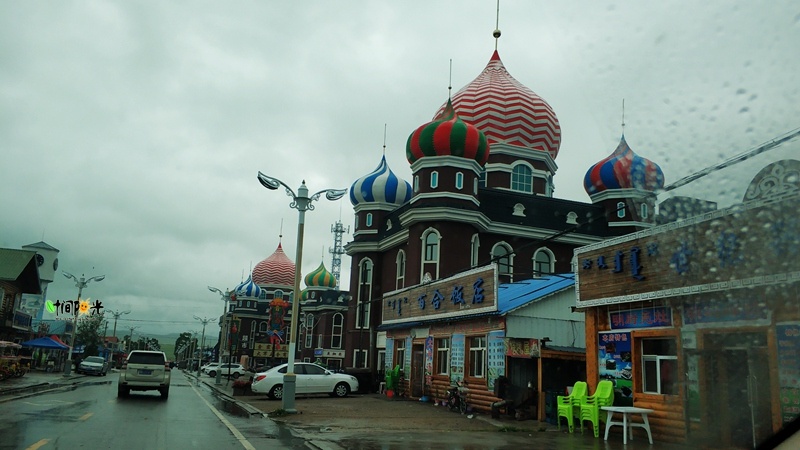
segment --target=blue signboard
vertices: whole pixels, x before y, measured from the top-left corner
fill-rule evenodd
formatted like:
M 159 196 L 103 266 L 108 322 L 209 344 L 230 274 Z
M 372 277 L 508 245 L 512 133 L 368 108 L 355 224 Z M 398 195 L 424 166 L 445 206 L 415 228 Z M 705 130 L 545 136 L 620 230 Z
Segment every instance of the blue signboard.
M 638 309 L 610 312 L 610 319 L 611 329 L 617 330 L 620 329 L 635 329 L 672 326 L 672 319 L 671 308 L 667 307 L 654 307 L 650 308 Z

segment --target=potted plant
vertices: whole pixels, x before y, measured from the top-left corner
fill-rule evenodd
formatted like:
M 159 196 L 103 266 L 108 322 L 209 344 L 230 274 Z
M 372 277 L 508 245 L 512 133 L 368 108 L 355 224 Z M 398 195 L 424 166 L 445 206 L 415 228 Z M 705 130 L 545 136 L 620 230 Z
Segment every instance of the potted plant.
M 233 395 L 236 396 L 254 395 L 251 389 L 252 382 L 249 380 L 235 380 L 232 386 L 233 390 Z

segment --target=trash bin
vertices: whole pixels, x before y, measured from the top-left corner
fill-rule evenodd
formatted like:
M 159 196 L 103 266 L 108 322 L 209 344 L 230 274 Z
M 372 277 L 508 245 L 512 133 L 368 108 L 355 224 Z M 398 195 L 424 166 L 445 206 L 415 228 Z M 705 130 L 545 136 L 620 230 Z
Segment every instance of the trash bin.
M 550 424 L 557 425 L 558 421 L 557 412 L 557 398 L 559 395 L 563 395 L 561 390 L 546 390 L 545 393 L 545 421 Z

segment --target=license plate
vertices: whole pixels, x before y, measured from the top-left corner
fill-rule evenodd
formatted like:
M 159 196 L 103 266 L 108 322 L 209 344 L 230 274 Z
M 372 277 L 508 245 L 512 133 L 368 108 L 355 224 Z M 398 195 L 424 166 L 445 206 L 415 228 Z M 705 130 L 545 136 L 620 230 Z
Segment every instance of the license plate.
M 138 372 L 139 375 L 150 375 L 152 374 L 152 370 L 148 369 L 139 369 Z

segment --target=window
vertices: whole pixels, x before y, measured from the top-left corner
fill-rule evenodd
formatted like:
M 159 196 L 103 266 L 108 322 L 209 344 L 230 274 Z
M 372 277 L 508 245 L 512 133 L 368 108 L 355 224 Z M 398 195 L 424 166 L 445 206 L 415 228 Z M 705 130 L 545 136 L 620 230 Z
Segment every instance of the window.
M 378 363 L 376 367 L 377 367 L 378 371 L 382 373 L 385 371 L 386 365 L 386 354 L 385 350 L 380 350 L 379 349 L 377 359 L 378 357 Z
M 626 207 L 624 202 L 618 202 L 617 205 L 617 217 L 619 218 L 623 218 L 627 215 L 625 209 Z
M 463 189 L 464 176 L 462 172 L 457 172 L 456 174 L 455 181 L 455 185 L 456 189 L 460 190 Z
M 478 179 L 478 186 L 481 187 L 486 187 L 486 180 L 487 176 L 485 168 L 482 168 L 479 174 Z M 476 192 L 477 194 L 477 189 Z
M 477 378 L 485 378 L 486 358 L 486 337 L 472 337 L 469 341 L 469 376 Z
M 435 229 L 430 229 L 422 235 L 423 249 L 421 269 L 421 273 L 429 273 L 432 279 L 438 279 L 439 246 L 440 236 Z
M 360 271 L 359 278 L 358 300 L 356 314 L 356 328 L 369 328 L 370 324 L 370 308 L 372 289 L 372 270 L 373 266 L 372 261 L 368 259 L 364 259 L 359 266 Z
M 678 395 L 677 376 L 677 347 L 676 340 L 671 338 L 661 338 L 657 339 L 641 339 L 642 351 L 642 384 L 644 393 L 648 393 L 668 395 Z
M 357 213 L 355 216 L 354 225 L 354 229 L 357 230 L 359 229 L 359 218 Z
M 406 266 L 406 258 L 405 254 L 403 250 L 399 250 L 397 255 L 396 262 L 396 289 L 400 289 L 404 287 L 404 277 Z
M 518 164 L 512 168 L 511 187 L 512 190 L 521 192 L 530 193 L 532 192 L 532 170 L 529 166 L 522 164 Z
M 314 322 L 314 318 L 313 314 L 307 314 L 305 320 L 305 328 L 306 332 L 305 339 L 305 348 L 311 348 L 313 344 Z
M 436 339 L 436 373 L 440 375 L 445 375 L 449 374 L 450 360 L 450 353 L 449 338 Z
M 268 329 L 268 324 L 266 321 L 262 321 L 259 325 L 259 332 L 266 332 Z
M 366 218 L 366 225 L 367 227 L 371 227 L 373 222 L 373 217 L 372 213 L 367 213 Z
M 358 349 L 354 349 L 353 354 L 353 367 L 358 368 L 367 368 L 368 366 L 367 350 Z
M 417 174 L 414 178 L 414 193 L 419 192 L 419 177 Z
M 342 346 L 343 320 L 343 316 L 340 312 L 333 315 L 332 325 L 331 348 L 340 349 Z
M 394 341 L 396 345 L 395 360 L 395 365 L 399 365 L 401 369 L 405 369 L 405 362 L 406 340 L 404 339 L 398 339 Z
M 533 267 L 533 277 L 540 277 L 548 274 L 553 273 L 553 258 L 551 253 L 547 248 L 543 248 L 537 250 L 534 256 Z
M 498 275 L 506 275 L 508 278 L 508 282 L 513 281 L 513 265 L 511 251 L 506 245 L 501 243 L 496 245 L 492 250 L 492 261 L 496 263 L 498 268 Z
M 472 236 L 471 245 L 471 267 L 477 267 L 479 258 L 479 253 L 480 241 L 479 236 L 477 233 Z
M 641 218 L 643 219 L 647 219 L 649 214 L 648 207 L 649 206 L 645 203 L 641 205 Z
M 434 172 L 431 172 L 430 182 L 430 186 L 433 190 L 434 189 L 438 187 L 438 173 L 437 171 L 432 171 Z

